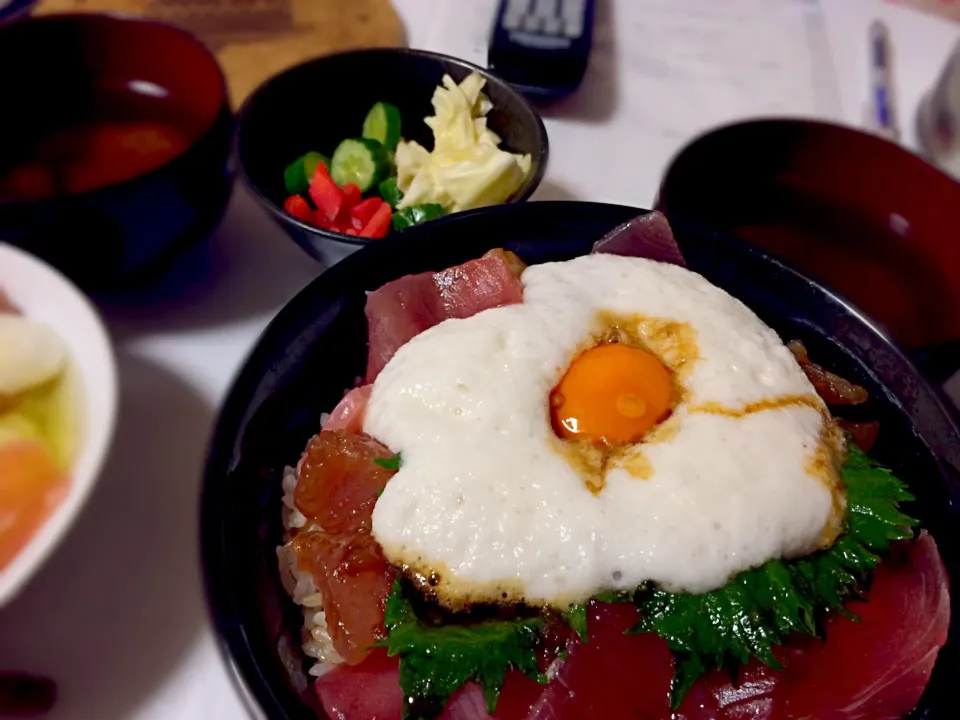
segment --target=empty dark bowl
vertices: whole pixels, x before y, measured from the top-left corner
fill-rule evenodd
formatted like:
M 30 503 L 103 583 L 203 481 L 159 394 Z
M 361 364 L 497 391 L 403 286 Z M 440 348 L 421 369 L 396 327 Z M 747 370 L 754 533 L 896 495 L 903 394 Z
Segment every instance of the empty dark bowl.
M 548 158 L 548 138 L 542 121 L 529 102 L 505 82 L 485 69 L 455 58 L 419 50 L 392 48 L 355 51 L 318 58 L 284 71 L 268 81 L 249 97 L 239 112 L 235 143 L 240 172 L 263 206 L 308 254 L 329 265 L 370 241 L 307 224 L 284 212 L 284 167 L 311 149 L 329 156 L 341 140 L 359 136 L 365 115 L 376 101 L 392 102 L 401 112 L 403 138 L 416 141 L 428 149 L 433 148 L 432 130 L 422 121 L 433 114 L 431 98 L 445 73 L 458 82 L 473 71 L 487 79 L 484 90 L 494 105 L 488 116 L 488 127 L 501 137 L 503 150 L 531 155 L 532 167 L 529 176 L 510 202 L 525 201 L 540 184 Z
M 705 134 L 677 154 L 660 185 L 658 207 L 733 234 L 789 262 L 855 302 L 908 348 L 952 343 L 953 358 L 960 358 L 960 297 L 960 184 L 912 153 L 881 138 L 849 128 L 819 122 L 768 120 L 733 124 Z M 933 379 L 940 379 L 957 366 L 952 362 L 927 368 Z
M 224 78 L 215 59 L 205 46 L 186 32 L 158 22 L 116 16 L 81 14 L 33 18 L 0 28 L 0 94 L 5 109 L 0 115 L 0 237 L 40 256 L 89 289 L 113 289 L 141 283 L 162 270 L 178 250 L 206 236 L 220 218 L 230 194 L 229 147 L 231 121 Z M 120 175 L 117 162 L 100 162 L 91 181 L 90 166 L 77 171 L 76 150 L 114 152 L 117 144 L 132 142 L 131 127 L 152 146 L 141 148 Z M 103 176 L 108 165 L 115 174 Z M 59 159 L 51 166 L 51 152 Z
M 266 718 L 308 720 L 325 717 L 317 706 L 299 649 L 302 616 L 281 586 L 275 547 L 281 542 L 281 474 L 284 466 L 296 463 L 309 438 L 319 430 L 321 413 L 330 410 L 365 371 L 367 353 L 366 292 L 405 274 L 441 269 L 476 257 L 496 246 L 508 247 L 530 264 L 569 259 L 589 252 L 593 242 L 620 223 L 643 211 L 632 208 L 600 204 L 539 202 L 486 209 L 443 218 L 366 248 L 321 275 L 280 312 L 258 343 L 227 397 L 210 449 L 202 497 L 202 553 L 208 599 L 225 654 L 245 694 Z M 910 509 L 935 536 L 952 578 L 960 578 L 960 431 L 946 409 L 946 401 L 925 380 L 903 352 L 850 305 L 816 283 L 756 249 L 695 225 L 674 221 L 674 231 L 691 268 L 745 302 L 785 338 L 801 338 L 818 361 L 868 388 L 871 398 L 865 410 L 882 424 L 874 454 L 912 485 L 919 501 Z M 960 674 L 960 593 L 953 593 L 951 639 L 940 653 L 932 681 L 913 720 L 947 720 L 957 717 L 956 677 Z

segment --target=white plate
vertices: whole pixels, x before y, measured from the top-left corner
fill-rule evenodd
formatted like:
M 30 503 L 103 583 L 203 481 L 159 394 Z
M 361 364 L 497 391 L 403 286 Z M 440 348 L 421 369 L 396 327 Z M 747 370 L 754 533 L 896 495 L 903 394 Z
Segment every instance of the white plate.
M 117 407 L 117 372 L 111 342 L 98 313 L 84 295 L 64 276 L 38 259 L 7 244 L 0 243 L 0 286 L 27 317 L 46 324 L 58 333 L 68 346 L 79 389 L 80 441 L 71 471 L 68 494 L 20 552 L 0 573 L 0 607 L 10 601 L 40 567 L 65 534 L 81 510 L 98 477 L 113 436 Z

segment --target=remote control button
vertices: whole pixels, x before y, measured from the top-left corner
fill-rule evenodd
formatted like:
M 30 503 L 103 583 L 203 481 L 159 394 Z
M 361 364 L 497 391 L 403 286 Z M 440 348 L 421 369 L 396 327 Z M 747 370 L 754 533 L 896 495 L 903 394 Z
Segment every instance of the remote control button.
M 523 20 L 522 27 L 525 32 L 537 32 L 540 30 L 543 19 L 535 15 L 527 15 Z
M 564 34 L 569 38 L 578 38 L 583 32 L 583 19 L 579 17 L 575 19 L 571 18 L 566 18 L 564 25 Z
M 559 35 L 563 25 L 561 18 L 555 16 L 544 19 L 543 26 L 543 33 L 550 35 Z
M 558 0 L 534 0 L 534 5 L 533 14 L 543 19 L 554 18 L 558 13 Z
M 584 16 L 586 0 L 561 0 L 561 4 L 562 14 L 565 20 Z
M 530 10 L 531 0 L 507 0 L 504 15 L 513 15 L 522 18 Z
M 507 31 L 519 29 L 522 22 L 523 16 L 520 14 L 515 14 L 508 12 L 503 16 L 502 25 Z
M 563 37 L 555 37 L 539 34 L 533 34 L 520 31 L 510 32 L 509 38 L 512 42 L 520 46 L 544 50 L 567 50 L 571 45 L 571 41 Z

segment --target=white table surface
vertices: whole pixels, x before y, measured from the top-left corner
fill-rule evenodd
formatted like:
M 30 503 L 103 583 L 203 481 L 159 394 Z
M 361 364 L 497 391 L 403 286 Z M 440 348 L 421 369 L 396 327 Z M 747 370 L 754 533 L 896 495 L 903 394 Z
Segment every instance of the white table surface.
M 137 308 L 108 306 L 102 308 L 115 336 L 121 377 L 121 409 L 115 448 L 94 498 L 66 541 L 22 595 L 0 613 L 0 666 L 51 675 L 59 683 L 60 699 L 51 719 L 109 720 L 115 718 L 232 720 L 245 717 L 245 711 L 220 658 L 206 614 L 198 564 L 197 511 L 201 465 L 212 424 L 231 379 L 269 319 L 322 268 L 303 254 L 253 203 L 243 188 L 238 187 L 224 222 L 211 241 L 184 260 L 170 278 Z M 838 0 L 824 4 L 830 41 L 841 48 L 834 56 L 842 99 L 837 119 L 859 125 L 863 52 L 866 29 L 876 10 L 887 14 L 897 48 L 903 118 L 911 119 L 924 88 L 931 83 L 960 30 L 880 7 L 880 2 Z M 612 182 L 627 138 L 609 129 L 617 124 L 614 117 L 578 119 L 561 115 L 547 118 L 554 153 L 540 198 L 576 198 L 649 205 L 673 147 L 658 147 L 650 162 L 638 162 L 629 182 Z M 426 46 L 433 0 L 395 0 L 413 46 Z M 601 159 L 597 162 L 575 163 L 586 155 Z M 859 4 L 859 13 L 834 7 Z

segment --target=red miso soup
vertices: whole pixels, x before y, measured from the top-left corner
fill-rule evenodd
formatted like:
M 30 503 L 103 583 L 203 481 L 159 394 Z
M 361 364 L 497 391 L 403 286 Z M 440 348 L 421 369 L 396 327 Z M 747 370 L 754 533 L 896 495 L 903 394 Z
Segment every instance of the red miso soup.
M 0 201 L 27 201 L 47 199 L 66 194 L 86 193 L 148 173 L 168 163 L 186 150 L 198 133 L 196 122 L 164 97 L 164 89 L 144 83 L 143 91 L 139 92 L 126 88 L 104 89 L 94 98 L 87 116 L 43 134 L 32 143 L 28 153 L 8 168 L 0 169 Z

